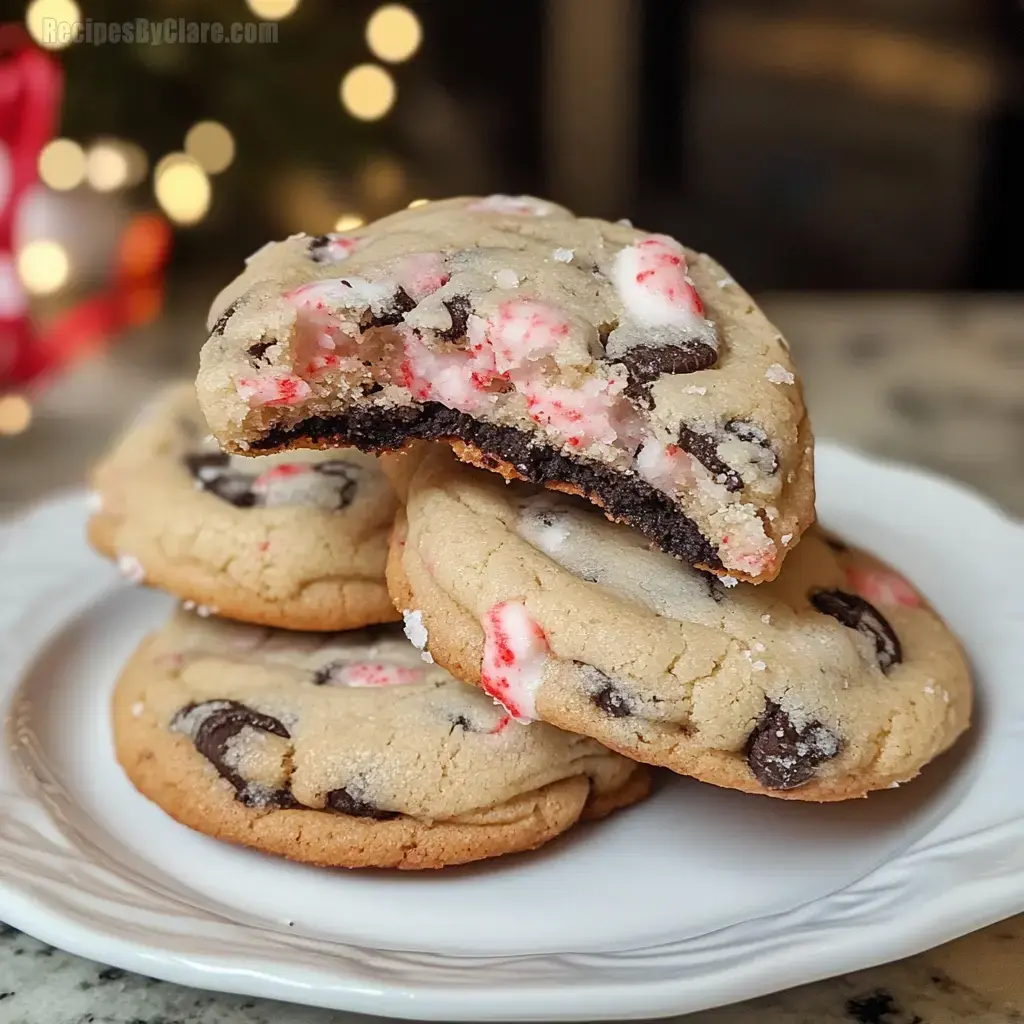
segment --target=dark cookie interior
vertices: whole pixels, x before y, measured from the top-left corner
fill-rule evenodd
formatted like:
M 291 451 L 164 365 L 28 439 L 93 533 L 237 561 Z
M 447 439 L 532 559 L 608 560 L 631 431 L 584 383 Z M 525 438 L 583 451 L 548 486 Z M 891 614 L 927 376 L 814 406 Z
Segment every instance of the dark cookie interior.
M 279 450 L 301 440 L 318 445 L 351 445 L 368 452 L 401 449 L 409 440 L 461 440 L 476 447 L 487 456 L 511 464 L 526 481 L 538 484 L 560 483 L 578 487 L 585 495 L 594 496 L 610 515 L 637 528 L 663 550 L 689 562 L 720 570 L 722 563 L 712 544 L 703 535 L 695 523 L 683 514 L 669 497 L 632 473 L 619 472 L 600 465 L 576 461 L 551 446 L 537 443 L 533 436 L 516 428 L 485 423 L 434 402 L 389 408 L 354 406 L 330 417 L 309 417 L 294 428 L 272 428 L 262 439 L 252 442 L 253 451 Z
M 796 728 L 789 715 L 776 704 L 769 701 L 763 716 L 748 740 L 746 755 L 748 766 L 758 782 L 769 789 L 782 790 L 797 788 L 813 778 L 819 766 L 838 755 L 841 748 L 841 740 L 819 722 L 810 722 L 800 729 Z
M 811 604 L 819 611 L 836 619 L 844 626 L 855 629 L 872 640 L 875 646 L 877 662 L 882 670 L 886 671 L 892 666 L 902 662 L 902 648 L 898 637 L 882 613 L 867 601 L 857 595 L 835 589 L 818 591 L 810 596 Z

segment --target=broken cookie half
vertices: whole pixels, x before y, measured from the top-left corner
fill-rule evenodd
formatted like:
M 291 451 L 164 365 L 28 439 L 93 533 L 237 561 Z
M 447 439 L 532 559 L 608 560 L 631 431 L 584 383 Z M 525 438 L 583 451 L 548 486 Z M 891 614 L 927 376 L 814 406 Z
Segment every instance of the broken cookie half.
M 227 450 L 251 455 L 295 447 L 355 446 L 367 451 L 398 450 L 415 438 L 448 442 L 463 460 L 508 477 L 587 497 L 611 519 L 632 525 L 659 548 L 728 579 L 760 582 L 772 578 L 813 517 L 813 442 L 787 346 L 777 330 L 718 264 L 667 236 L 573 215 L 562 207 L 530 197 L 489 196 L 435 202 L 396 214 L 350 233 L 296 237 L 262 248 L 214 302 L 197 384 L 203 409 L 216 436 Z

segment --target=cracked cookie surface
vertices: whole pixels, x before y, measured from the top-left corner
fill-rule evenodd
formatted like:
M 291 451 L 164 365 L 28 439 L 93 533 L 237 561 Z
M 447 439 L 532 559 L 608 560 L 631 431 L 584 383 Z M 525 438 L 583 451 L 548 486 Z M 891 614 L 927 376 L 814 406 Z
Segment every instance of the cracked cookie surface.
M 772 579 L 813 516 L 813 441 L 786 343 L 753 302 L 715 261 L 661 235 L 595 219 L 577 218 L 566 209 L 530 196 L 447 199 L 398 213 L 345 235 L 299 236 L 263 247 L 213 303 L 197 384 L 206 419 L 226 449 L 246 453 L 301 447 L 355 446 L 370 451 L 394 450 L 415 439 L 448 441 L 461 458 L 493 472 L 585 496 L 615 521 L 628 522 L 662 549 L 720 575 L 756 582 Z
M 653 549 L 635 530 L 609 523 L 584 503 L 518 484 L 505 487 L 462 466 L 442 450 L 432 450 L 404 470 L 407 507 L 396 523 L 388 569 L 389 586 L 398 606 L 416 613 L 420 642 L 458 678 L 483 687 L 522 720 L 539 719 L 588 735 L 636 760 L 658 764 L 718 785 L 777 797 L 818 801 L 846 799 L 906 781 L 956 740 L 969 724 L 973 686 L 957 639 L 904 578 L 875 559 L 813 528 L 790 554 L 779 578 L 757 587 L 726 583 Z
M 374 458 L 353 450 L 326 453 L 307 451 L 250 459 L 227 455 L 210 436 L 190 383 L 170 386 L 126 433 L 93 474 L 98 506 L 89 523 L 89 540 L 99 552 L 111 558 L 134 580 L 159 586 L 206 612 L 259 624 L 306 630 L 336 630 L 395 620 L 397 616 L 384 584 L 387 538 L 397 499 Z
M 434 868 L 538 847 L 583 819 L 600 817 L 647 795 L 647 770 L 588 739 L 542 724 L 519 724 L 480 691 L 457 681 L 439 666 L 426 663 L 395 626 L 336 634 L 298 634 L 178 613 L 162 630 L 145 640 L 123 671 L 112 700 L 117 758 L 136 787 L 177 820 L 201 832 L 287 857 L 324 866 Z

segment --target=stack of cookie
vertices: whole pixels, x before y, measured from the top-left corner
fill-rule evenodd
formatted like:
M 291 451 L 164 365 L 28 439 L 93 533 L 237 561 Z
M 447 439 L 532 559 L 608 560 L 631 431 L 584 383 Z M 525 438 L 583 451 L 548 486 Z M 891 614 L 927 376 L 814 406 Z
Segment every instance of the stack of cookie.
M 343 235 L 300 236 L 262 248 L 214 302 L 197 385 L 202 412 L 220 447 L 206 452 L 164 440 L 182 489 L 191 466 L 203 512 L 170 515 L 122 541 L 109 523 L 93 533 L 129 570 L 231 616 L 291 628 L 347 628 L 369 622 L 356 609 L 376 607 L 381 555 L 376 533 L 393 514 L 393 496 L 300 525 L 298 508 L 269 508 L 266 483 L 319 448 L 328 462 L 376 453 L 399 501 L 387 557 L 387 588 L 425 662 L 399 661 L 437 691 L 391 685 L 374 691 L 375 724 L 353 749 L 355 686 L 335 640 L 238 639 L 234 627 L 182 621 L 141 651 L 121 686 L 119 732 L 122 759 L 139 787 L 187 823 L 212 831 L 208 817 L 179 806 L 202 780 L 247 823 L 221 835 L 274 834 L 263 847 L 330 863 L 379 863 L 383 858 L 297 853 L 291 815 L 320 814 L 316 831 L 367 844 L 351 817 L 388 815 L 397 829 L 518 821 L 525 798 L 549 821 L 538 794 L 575 780 L 576 808 L 560 822 L 641 796 L 647 779 L 635 765 L 659 765 L 713 784 L 778 798 L 840 801 L 909 780 L 962 733 L 970 718 L 971 682 L 957 641 L 911 585 L 892 570 L 814 526 L 813 439 L 785 341 L 722 267 L 668 237 L 591 219 L 529 196 L 432 202 Z M 366 597 L 351 597 L 339 559 L 317 575 L 315 556 L 302 564 L 303 623 L 274 619 L 292 546 L 334 548 L 348 518 L 367 531 L 376 562 L 359 560 Z M 257 498 L 248 516 L 277 514 L 276 526 L 213 525 L 212 496 L 236 488 Z M 213 584 L 244 575 L 261 600 L 227 599 Z M 125 482 L 158 468 L 152 443 L 137 469 L 111 475 Z M 526 743 L 543 747 L 546 770 L 524 769 Z M 211 583 L 200 595 L 171 584 L 186 576 Z M 148 541 L 166 556 L 158 569 L 143 556 Z M 273 453 L 292 462 L 247 473 Z M 490 696 L 474 703 L 467 683 Z M 341 545 L 354 561 L 362 544 Z M 200 547 L 213 565 L 196 568 Z M 544 840 L 533 833 L 512 849 Z M 317 687 L 317 671 L 336 685 Z
M 576 823 L 641 799 L 648 790 L 647 771 L 596 742 L 549 727 L 520 726 L 481 692 L 457 681 L 413 647 L 392 621 L 400 619 L 383 583 L 388 538 L 398 501 L 375 458 L 356 451 L 298 452 L 247 459 L 224 454 L 208 435 L 190 382 L 167 389 L 94 473 L 97 507 L 88 527 L 91 543 L 133 580 L 166 589 L 182 603 L 165 627 L 142 643 L 124 670 L 113 695 L 113 726 L 118 757 L 134 785 L 176 819 L 203 833 L 322 866 L 440 867 L 540 846 Z

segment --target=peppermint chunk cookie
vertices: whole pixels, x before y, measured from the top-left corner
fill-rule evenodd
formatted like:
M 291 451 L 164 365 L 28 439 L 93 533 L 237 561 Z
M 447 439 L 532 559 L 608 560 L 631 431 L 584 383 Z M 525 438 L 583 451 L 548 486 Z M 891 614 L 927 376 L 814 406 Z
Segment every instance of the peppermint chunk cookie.
M 770 580 L 813 517 L 812 437 L 786 343 L 742 289 L 710 257 L 687 250 L 672 238 L 594 219 L 577 218 L 559 206 L 527 196 L 450 199 L 401 212 L 346 235 L 298 236 L 260 250 L 213 304 L 198 380 L 200 400 L 214 433 L 228 450 L 250 454 L 297 447 L 355 446 L 368 451 L 399 449 L 412 439 L 449 441 L 461 459 L 505 476 L 584 496 L 614 519 L 636 527 L 661 549 L 714 573 L 754 582 Z
M 542 724 L 519 724 L 483 693 L 458 682 L 436 665 L 424 662 L 395 627 L 322 635 L 289 633 L 181 614 L 143 643 L 124 670 L 112 700 L 117 757 L 136 788 L 182 824 L 215 837 L 293 859 L 323 866 L 433 868 L 539 847 L 583 819 L 600 817 L 647 794 L 647 770 L 589 740 Z
M 208 434 L 191 383 L 171 386 L 127 433 L 94 473 L 97 508 L 89 523 L 89 539 L 96 550 L 113 559 L 130 578 L 158 586 L 197 606 L 200 611 L 255 623 L 305 630 L 336 630 L 389 621 L 397 617 L 384 585 L 387 538 L 397 500 L 375 459 L 357 451 L 305 452 L 246 459 L 225 454 Z
M 644 538 L 627 527 L 609 523 L 584 502 L 522 485 L 503 486 L 435 451 L 412 475 L 406 514 L 397 521 L 388 568 L 392 595 L 416 625 L 415 640 L 455 675 L 490 692 L 518 720 L 540 719 L 595 738 L 627 756 L 725 787 L 778 797 L 816 801 L 843 800 L 909 780 L 968 728 L 972 681 L 956 638 L 907 581 L 869 556 L 813 529 L 790 555 L 778 579 L 757 587 L 726 583 L 649 547 Z

